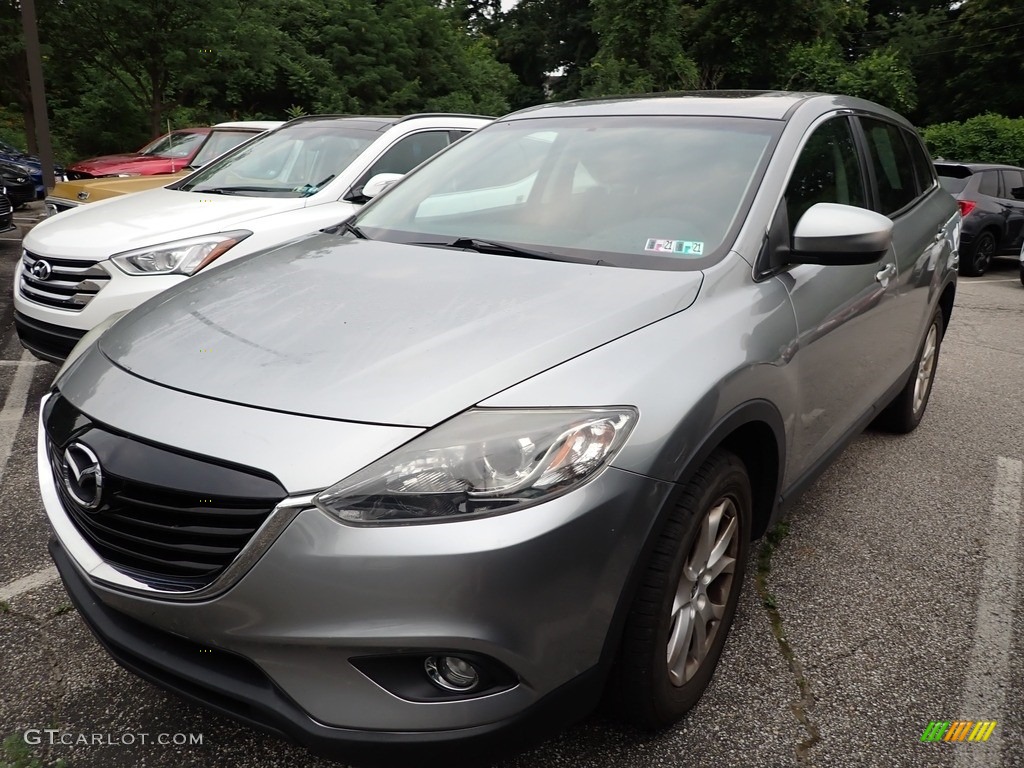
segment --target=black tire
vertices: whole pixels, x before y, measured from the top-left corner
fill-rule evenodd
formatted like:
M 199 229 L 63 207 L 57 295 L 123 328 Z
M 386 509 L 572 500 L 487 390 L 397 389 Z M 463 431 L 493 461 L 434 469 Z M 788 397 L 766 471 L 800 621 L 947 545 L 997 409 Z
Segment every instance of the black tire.
M 611 689 L 621 717 L 644 730 L 660 729 L 676 723 L 697 703 L 712 677 L 735 614 L 750 545 L 752 493 L 746 466 L 733 453 L 720 449 L 707 459 L 686 487 L 658 535 L 627 618 Z M 695 586 L 682 606 L 673 605 L 678 591 L 685 590 L 682 580 L 685 566 L 690 568 L 703 552 L 713 553 L 718 547 L 700 546 L 702 532 L 718 543 L 725 539 L 731 524 L 733 529 L 719 562 L 726 568 L 707 583 L 688 578 Z M 687 612 L 693 627 L 704 627 L 703 659 L 696 642 L 673 635 L 673 631 L 687 626 Z M 670 636 L 675 639 L 674 647 L 686 649 L 675 666 L 677 680 L 673 682 L 669 653 Z M 720 607 L 719 617 L 705 619 L 695 614 L 698 605 L 710 613 L 712 604 Z M 717 533 L 711 530 L 715 516 L 719 522 Z M 673 616 L 678 606 L 679 624 Z M 691 664 L 691 651 L 696 651 Z
M 959 275 L 976 277 L 984 274 L 996 254 L 997 243 L 994 233 L 990 230 L 985 230 L 978 235 L 968 257 L 961 260 L 959 268 Z
M 1020 269 L 1020 279 L 1023 286 L 1024 284 L 1024 265 L 1023 263 Z
M 911 375 L 903 389 L 876 419 L 876 426 L 894 433 L 905 434 L 914 430 L 922 419 L 927 407 L 937 368 L 944 328 L 944 322 L 941 310 L 937 308 L 920 347 Z M 924 365 L 930 365 L 924 378 L 921 374 Z M 920 381 L 923 389 L 917 389 Z M 926 359 L 926 355 L 930 355 L 930 362 Z M 930 345 L 934 338 L 934 346 Z

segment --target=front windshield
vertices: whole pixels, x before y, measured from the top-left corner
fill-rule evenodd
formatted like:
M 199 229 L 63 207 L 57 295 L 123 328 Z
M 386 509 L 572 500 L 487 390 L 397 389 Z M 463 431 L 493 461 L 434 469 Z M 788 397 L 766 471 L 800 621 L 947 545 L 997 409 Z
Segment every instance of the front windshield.
M 199 168 L 207 164 L 212 160 L 258 134 L 260 131 L 228 129 L 215 129 L 208 136 L 207 140 L 198 151 L 190 164 L 193 168 Z
M 352 223 L 371 239 L 461 247 L 468 239 L 482 244 L 515 244 L 548 257 L 603 262 L 623 266 L 700 266 L 720 257 L 750 200 L 782 124 L 776 121 L 712 117 L 646 116 L 589 116 L 524 119 L 495 123 L 466 138 L 424 166 L 364 210 Z
M 173 132 L 155 140 L 141 149 L 139 153 L 144 155 L 171 158 L 184 158 L 190 155 L 205 137 L 207 133 L 183 132 Z
M 306 197 L 319 191 L 337 176 L 381 135 L 377 132 L 347 126 L 343 120 L 315 120 L 292 124 L 258 138 L 236 152 L 211 163 L 179 188 L 184 191 L 279 197 Z

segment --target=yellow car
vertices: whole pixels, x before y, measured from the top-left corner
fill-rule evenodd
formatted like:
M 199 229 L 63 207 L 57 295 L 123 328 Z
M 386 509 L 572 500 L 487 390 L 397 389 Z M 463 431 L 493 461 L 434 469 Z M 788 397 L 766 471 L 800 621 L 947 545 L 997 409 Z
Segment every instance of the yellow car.
M 282 121 L 239 121 L 221 123 L 214 126 L 195 155 L 192 163 L 176 173 L 158 175 L 93 178 L 58 182 L 45 200 L 47 214 L 51 216 L 79 205 L 167 185 L 192 173 L 198 168 L 257 135 L 282 125 Z

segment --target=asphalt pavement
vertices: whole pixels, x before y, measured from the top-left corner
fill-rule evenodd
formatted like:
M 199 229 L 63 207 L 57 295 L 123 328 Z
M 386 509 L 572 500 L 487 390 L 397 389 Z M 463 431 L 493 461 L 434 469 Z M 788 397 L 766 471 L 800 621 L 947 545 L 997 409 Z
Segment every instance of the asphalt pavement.
M 1021 528 L 1024 445 L 1024 294 L 1014 262 L 1006 260 L 981 279 L 961 279 L 928 413 L 916 433 L 902 438 L 870 431 L 855 441 L 802 499 L 772 543 L 754 551 L 738 613 L 718 671 L 705 697 L 681 724 L 661 734 L 640 734 L 598 714 L 531 751 L 504 760 L 497 768 L 599 768 L 795 766 L 1006 768 L 1024 765 L 1024 547 Z M 59 759 L 70 768 L 330 766 L 305 751 L 179 700 L 120 669 L 103 652 L 73 610 L 46 554 L 47 529 L 35 479 L 35 435 L 38 403 L 56 369 L 21 352 L 12 325 L 11 286 L 20 250 L 17 236 L 0 235 L 0 628 L 0 768 L 55 765 Z M 996 721 L 990 739 L 983 743 L 920 740 L 930 722 Z

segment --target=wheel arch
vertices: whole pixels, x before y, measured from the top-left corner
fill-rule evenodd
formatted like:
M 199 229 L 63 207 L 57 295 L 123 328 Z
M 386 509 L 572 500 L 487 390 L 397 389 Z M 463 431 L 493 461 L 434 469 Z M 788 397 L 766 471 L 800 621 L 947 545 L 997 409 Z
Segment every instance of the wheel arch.
M 747 401 L 728 413 L 709 432 L 684 461 L 676 483 L 680 488 L 685 485 L 708 457 L 717 449 L 724 448 L 736 454 L 745 465 L 751 482 L 753 501 L 751 539 L 758 539 L 766 532 L 775 510 L 782 485 L 786 454 L 785 428 L 783 418 L 775 405 L 766 400 Z M 668 503 L 675 503 L 675 493 Z

